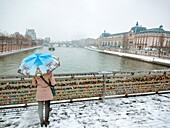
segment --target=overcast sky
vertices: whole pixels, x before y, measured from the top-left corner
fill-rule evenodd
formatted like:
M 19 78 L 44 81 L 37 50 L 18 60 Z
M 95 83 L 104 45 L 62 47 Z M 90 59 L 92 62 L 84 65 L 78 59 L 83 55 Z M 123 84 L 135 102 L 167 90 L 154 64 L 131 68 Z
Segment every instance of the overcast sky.
M 165 30 L 170 30 L 170 0 L 0 0 L 0 32 L 6 32 L 10 34 L 15 32 L 19 32 L 24 35 L 27 28 L 35 29 L 38 38 L 50 37 L 52 41 L 57 41 L 78 39 L 85 38 L 95 38 L 99 37 L 101 33 L 105 30 L 110 33 L 116 33 L 129 31 L 136 23 L 138 21 L 140 25 L 144 26 L 148 28 L 153 28 L 158 27 L 162 24 Z

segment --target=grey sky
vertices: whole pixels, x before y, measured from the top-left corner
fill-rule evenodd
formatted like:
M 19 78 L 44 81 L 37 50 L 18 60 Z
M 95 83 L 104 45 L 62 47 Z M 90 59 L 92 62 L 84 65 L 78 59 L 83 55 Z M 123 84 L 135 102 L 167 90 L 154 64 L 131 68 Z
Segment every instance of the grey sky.
M 21 34 L 25 34 L 26 29 L 29 28 L 35 29 L 38 38 L 51 37 L 51 40 L 56 41 L 77 39 L 86 38 L 97 38 L 105 30 L 110 33 L 117 33 L 122 32 L 129 31 L 131 27 L 135 25 L 137 20 L 140 25 L 150 28 L 158 27 L 162 24 L 165 30 L 170 30 L 170 0 L 0 0 L 0 31 L 2 32 L 6 31 L 10 34 L 17 31 L 21 33 Z

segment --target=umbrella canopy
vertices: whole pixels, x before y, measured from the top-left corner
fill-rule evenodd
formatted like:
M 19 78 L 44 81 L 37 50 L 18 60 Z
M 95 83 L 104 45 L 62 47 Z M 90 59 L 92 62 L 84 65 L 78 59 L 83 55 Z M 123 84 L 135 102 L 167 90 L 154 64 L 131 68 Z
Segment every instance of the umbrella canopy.
M 46 74 L 51 72 L 59 66 L 60 66 L 59 58 L 56 57 L 50 54 L 44 53 L 37 53 L 33 54 L 27 57 L 22 61 L 20 66 L 18 72 L 19 73 L 26 76 L 34 76 L 39 75 Z

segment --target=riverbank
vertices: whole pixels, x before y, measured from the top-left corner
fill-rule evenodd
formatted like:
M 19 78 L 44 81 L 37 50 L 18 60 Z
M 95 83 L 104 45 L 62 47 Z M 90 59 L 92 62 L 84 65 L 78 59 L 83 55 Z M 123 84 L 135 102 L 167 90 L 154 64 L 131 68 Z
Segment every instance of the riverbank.
M 114 55 L 122 57 L 124 57 L 128 58 L 142 61 L 151 63 L 156 64 L 157 64 L 170 67 L 170 59 L 159 58 L 154 56 L 149 56 L 141 55 L 126 53 L 112 51 L 106 50 L 102 50 L 95 48 L 85 47 L 86 49 L 102 53 Z
M 41 46 L 36 46 L 34 47 L 28 48 L 15 50 L 8 52 L 0 53 L 0 58 L 3 57 L 14 54 L 26 51 L 32 50 L 43 47 Z

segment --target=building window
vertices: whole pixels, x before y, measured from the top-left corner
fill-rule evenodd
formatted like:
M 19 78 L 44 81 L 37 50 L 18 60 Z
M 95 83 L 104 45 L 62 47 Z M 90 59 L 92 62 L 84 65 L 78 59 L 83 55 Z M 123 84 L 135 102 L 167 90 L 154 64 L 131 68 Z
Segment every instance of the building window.
M 145 45 L 147 46 L 147 39 L 146 37 Z
M 167 40 L 165 46 L 168 46 L 168 42 Z

